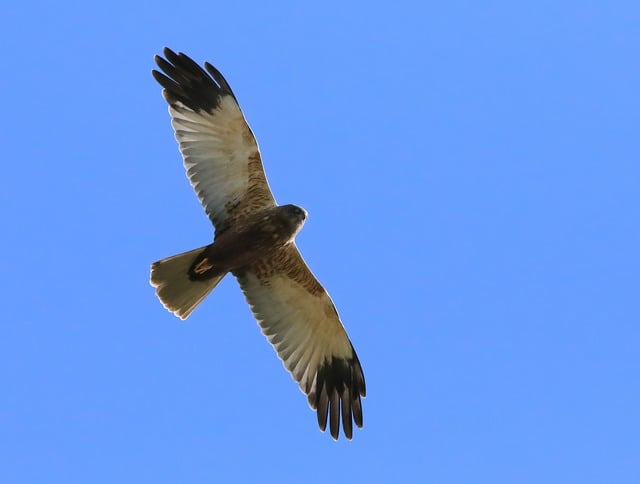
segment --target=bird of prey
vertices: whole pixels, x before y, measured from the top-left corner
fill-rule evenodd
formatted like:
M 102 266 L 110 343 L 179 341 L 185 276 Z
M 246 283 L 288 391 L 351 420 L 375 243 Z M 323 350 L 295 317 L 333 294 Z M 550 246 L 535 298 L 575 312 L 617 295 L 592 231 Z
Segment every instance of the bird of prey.
M 330 297 L 305 263 L 294 241 L 307 216 L 306 210 L 294 205 L 277 205 L 266 179 L 257 142 L 228 83 L 217 69 L 205 61 L 203 68 L 186 55 L 164 48 L 164 57 L 155 56 L 155 62 L 161 71 L 153 70 L 152 75 L 163 88 L 163 97 L 167 101 L 172 124 L 189 180 L 215 229 L 214 243 L 158 261 L 151 265 L 151 283 L 163 305 L 181 319 L 186 319 L 228 272 L 235 276 L 263 332 L 317 413 L 319 427 L 324 432 L 328 419 L 331 436 L 337 441 L 341 422 L 345 438 L 352 439 L 353 421 L 360 428 L 363 424 L 361 397 L 365 397 L 365 382 L 361 365 Z

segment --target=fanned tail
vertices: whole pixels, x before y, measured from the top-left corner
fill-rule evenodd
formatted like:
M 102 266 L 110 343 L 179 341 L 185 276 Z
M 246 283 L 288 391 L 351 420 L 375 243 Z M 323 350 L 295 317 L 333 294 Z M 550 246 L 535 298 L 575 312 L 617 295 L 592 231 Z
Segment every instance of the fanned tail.
M 205 297 L 213 290 L 226 274 L 226 272 L 203 280 L 192 280 L 189 275 L 189 270 L 197 257 L 206 247 L 196 249 L 154 262 L 151 267 L 151 285 L 156 288 L 156 294 L 165 307 L 181 319 L 186 319 Z

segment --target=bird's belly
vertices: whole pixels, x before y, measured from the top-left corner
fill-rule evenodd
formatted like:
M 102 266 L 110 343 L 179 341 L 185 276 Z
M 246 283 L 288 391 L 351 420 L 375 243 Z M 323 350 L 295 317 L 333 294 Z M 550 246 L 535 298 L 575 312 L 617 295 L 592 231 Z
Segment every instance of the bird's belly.
M 206 255 L 212 265 L 228 271 L 244 267 L 256 261 L 269 256 L 288 242 L 290 238 L 288 234 L 277 231 L 253 230 L 247 232 L 231 234 L 227 237 L 223 236 L 217 239 L 212 245 L 208 247 Z

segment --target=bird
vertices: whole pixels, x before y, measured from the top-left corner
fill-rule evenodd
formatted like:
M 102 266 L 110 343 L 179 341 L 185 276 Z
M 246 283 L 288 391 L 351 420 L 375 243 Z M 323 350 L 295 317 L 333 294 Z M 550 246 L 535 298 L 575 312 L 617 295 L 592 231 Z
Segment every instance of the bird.
M 162 55 L 153 57 L 159 70 L 152 70 L 152 75 L 161 86 L 188 178 L 214 228 L 213 242 L 205 246 L 156 261 L 151 266 L 150 282 L 162 304 L 179 318 L 186 319 L 229 272 L 235 277 L 262 331 L 308 400 L 309 406 L 317 412 L 318 427 L 324 433 L 328 421 L 331 438 L 338 440 L 341 422 L 345 439 L 352 440 L 354 422 L 359 429 L 363 427 L 362 399 L 366 396 L 365 379 L 359 359 L 329 295 L 308 267 L 296 246 L 295 237 L 305 223 L 307 212 L 294 204 L 278 205 L 268 184 L 257 141 L 245 118 L 234 93 L 222 74 L 208 62 L 201 66 L 188 56 L 165 47 Z

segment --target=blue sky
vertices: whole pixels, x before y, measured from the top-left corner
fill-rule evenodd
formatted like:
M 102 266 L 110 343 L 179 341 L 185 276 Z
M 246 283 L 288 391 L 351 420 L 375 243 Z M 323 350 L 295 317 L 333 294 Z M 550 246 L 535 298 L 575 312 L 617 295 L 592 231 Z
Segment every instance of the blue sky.
M 0 341 L 0 482 L 62 482 L 253 482 L 622 483 L 640 483 L 639 297 L 640 247 L 640 68 L 638 62 L 640 8 L 636 2 L 325 2 L 316 5 L 289 2 L 115 2 L 99 5 L 66 2 L 14 2 L 3 10 L 2 46 L 3 142 L 4 176 L 0 177 L 0 215 L 3 221 Z M 270 183 L 279 203 L 299 203 L 311 215 L 297 242 L 309 265 L 332 295 L 362 362 L 367 382 L 363 430 L 336 443 L 316 429 L 315 415 L 259 330 L 233 278 L 226 279 L 185 323 L 163 310 L 147 281 L 151 261 L 209 243 L 212 229 L 186 179 L 160 90 L 150 75 L 154 56 L 166 45 L 217 66 L 230 82 L 258 139 Z

